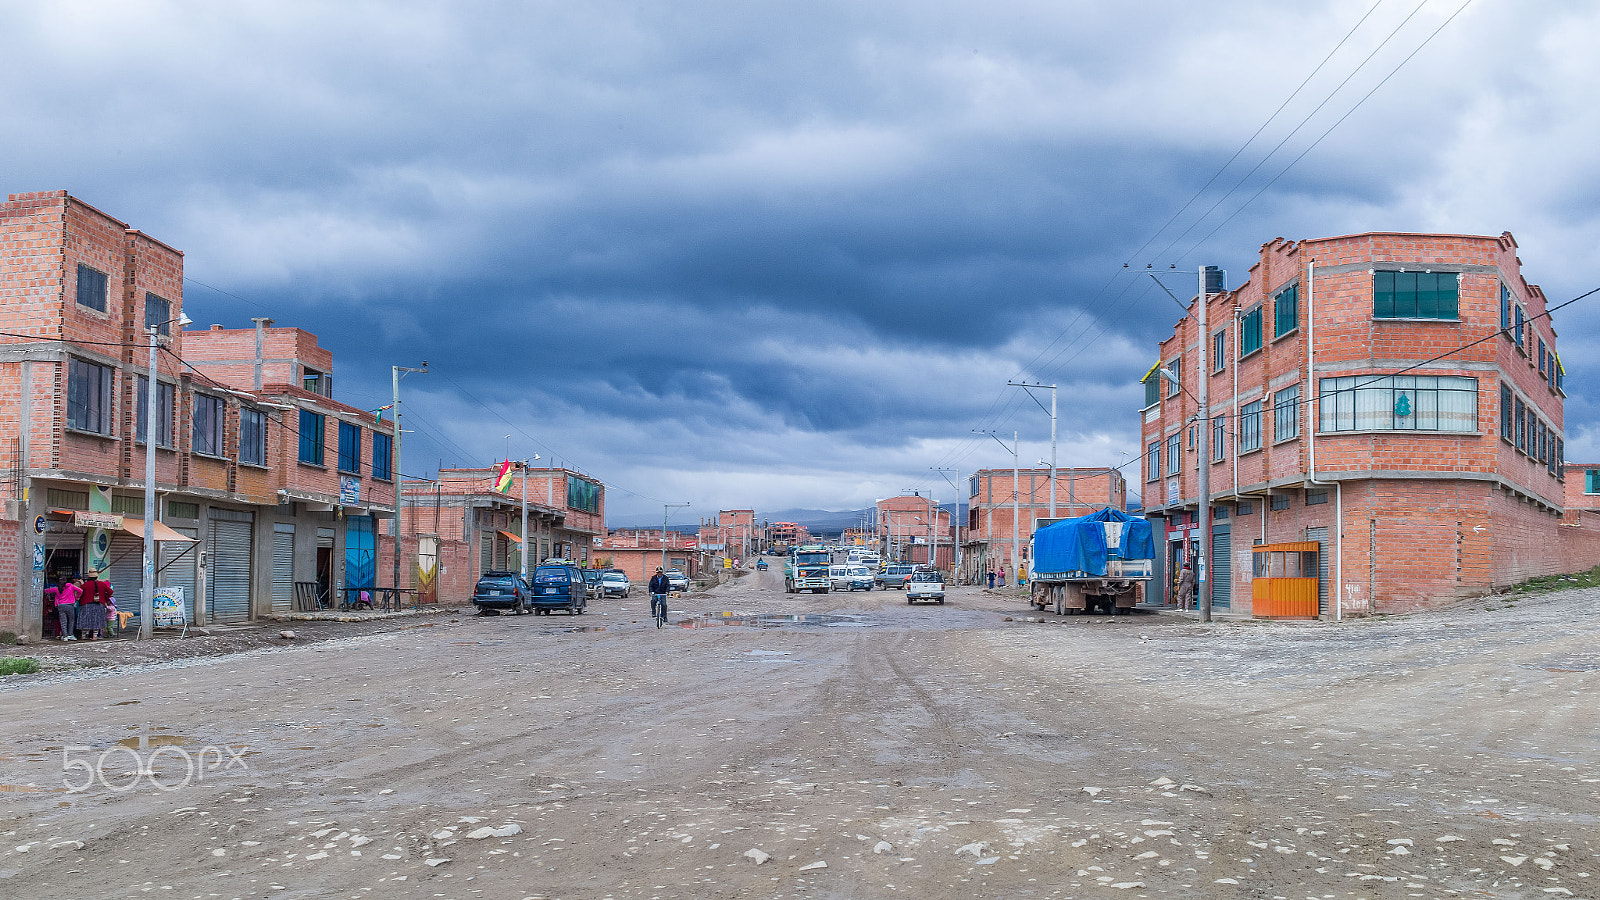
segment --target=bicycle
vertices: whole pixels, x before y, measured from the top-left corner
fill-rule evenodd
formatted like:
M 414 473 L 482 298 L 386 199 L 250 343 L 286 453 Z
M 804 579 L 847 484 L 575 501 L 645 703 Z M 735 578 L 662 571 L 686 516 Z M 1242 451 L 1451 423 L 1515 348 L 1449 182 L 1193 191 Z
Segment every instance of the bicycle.
M 667 607 L 665 594 L 651 594 L 651 606 L 652 614 L 656 621 L 656 628 L 662 628 L 667 622 Z

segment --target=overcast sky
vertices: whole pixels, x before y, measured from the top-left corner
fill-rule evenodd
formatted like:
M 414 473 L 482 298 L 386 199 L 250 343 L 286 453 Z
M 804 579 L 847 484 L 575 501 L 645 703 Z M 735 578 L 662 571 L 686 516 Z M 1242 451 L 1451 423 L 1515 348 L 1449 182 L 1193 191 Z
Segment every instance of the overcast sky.
M 1171 289 L 1186 297 L 1199 263 L 1228 267 L 1236 285 L 1263 242 L 1386 229 L 1517 235 L 1527 276 L 1557 302 L 1598 286 L 1600 6 L 1563 0 L 1475 0 L 1416 0 L 1272 2 L 700 2 L 269 3 L 0 3 L 8 88 L 0 96 L 0 192 L 62 189 L 186 252 L 185 311 L 198 323 L 245 327 L 256 314 L 313 331 L 334 354 L 337 398 L 370 409 L 388 402 L 391 364 L 432 366 L 405 381 L 407 474 L 504 459 L 537 453 L 605 480 L 612 522 L 660 515 L 662 501 L 694 503 L 676 522 L 732 507 L 852 509 L 912 487 L 954 499 L 937 471 L 1010 466 L 1009 452 L 973 429 L 1020 430 L 1024 466 L 1049 455 L 1049 417 L 1005 382 L 1018 377 L 1061 384 L 1060 464 L 1117 465 L 1137 454 L 1141 376 L 1180 312 L 1140 271 L 1177 266 Z M 1592 389 L 1600 300 L 1564 309 L 1555 319 L 1568 372 L 1568 458 L 1600 458 L 1600 412 Z

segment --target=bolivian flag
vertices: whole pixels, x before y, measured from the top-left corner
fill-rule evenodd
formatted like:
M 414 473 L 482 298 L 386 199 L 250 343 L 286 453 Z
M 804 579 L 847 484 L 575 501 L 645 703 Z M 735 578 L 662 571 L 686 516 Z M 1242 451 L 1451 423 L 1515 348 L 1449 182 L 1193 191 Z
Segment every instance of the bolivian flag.
M 508 460 L 499 465 L 493 487 L 494 490 L 501 493 L 508 493 L 512 482 L 512 474 L 511 476 L 512 463 Z

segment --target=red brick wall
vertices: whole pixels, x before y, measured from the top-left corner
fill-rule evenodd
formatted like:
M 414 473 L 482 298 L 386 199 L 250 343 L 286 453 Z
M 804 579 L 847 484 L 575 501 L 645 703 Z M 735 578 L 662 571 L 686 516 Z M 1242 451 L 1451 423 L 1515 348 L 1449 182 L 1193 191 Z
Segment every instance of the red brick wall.
M 19 579 L 19 566 L 21 547 L 21 525 L 15 521 L 0 519 L 0 630 L 21 633 L 21 611 L 17 590 Z

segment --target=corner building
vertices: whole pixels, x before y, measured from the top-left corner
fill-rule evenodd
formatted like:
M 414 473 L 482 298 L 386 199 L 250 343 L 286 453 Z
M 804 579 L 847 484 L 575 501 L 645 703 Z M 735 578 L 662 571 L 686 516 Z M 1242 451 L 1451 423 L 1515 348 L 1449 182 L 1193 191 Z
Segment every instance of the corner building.
M 1319 546 L 1318 607 L 1322 617 L 1400 612 L 1440 605 L 1533 577 L 1588 567 L 1599 545 L 1586 530 L 1560 527 L 1565 503 L 1563 371 L 1543 292 L 1523 277 L 1513 236 L 1370 233 L 1295 242 L 1278 238 L 1264 245 L 1244 285 L 1207 287 L 1208 335 L 1199 334 L 1194 300 L 1146 376 L 1142 421 L 1144 506 L 1165 546 L 1162 589 L 1170 601 L 1182 562 L 1198 555 L 1198 467 L 1209 466 L 1213 527 L 1209 573 L 1214 607 L 1245 613 L 1252 611 L 1253 545 L 1313 541 Z M 1198 379 L 1208 377 L 1208 410 L 1198 410 Z M 1211 459 L 1198 458 L 1200 428 L 1208 429 Z M 1199 340 L 1206 340 L 1209 372 L 1200 372 Z

